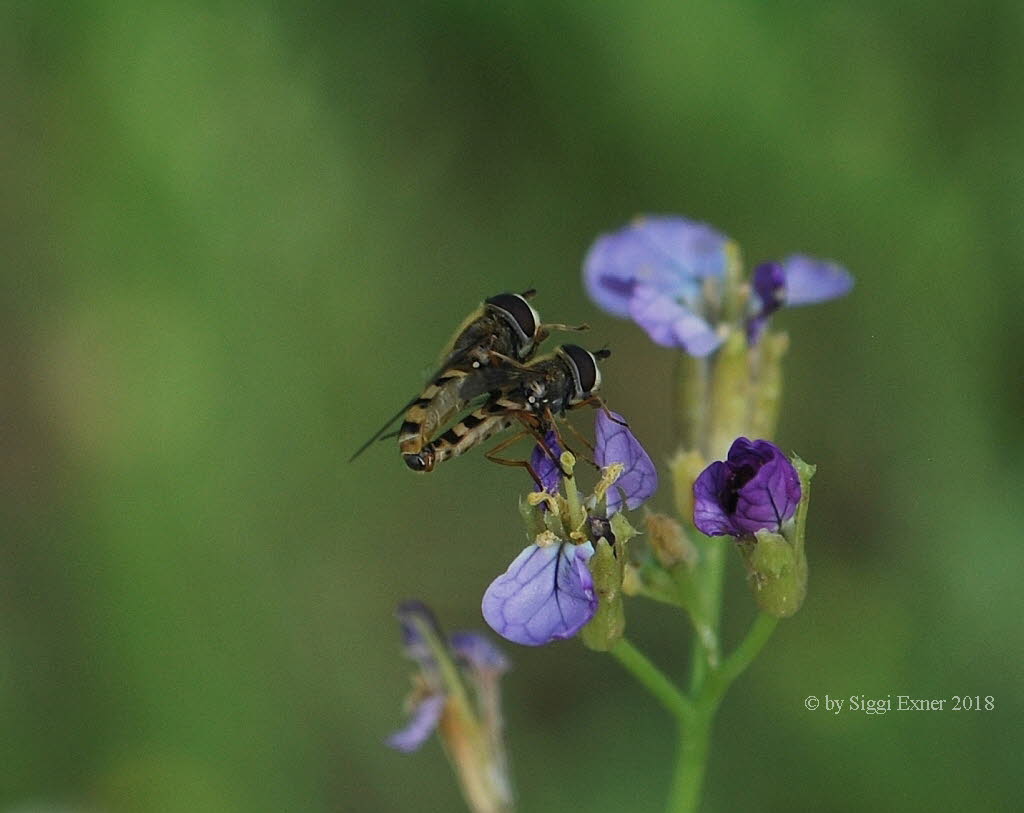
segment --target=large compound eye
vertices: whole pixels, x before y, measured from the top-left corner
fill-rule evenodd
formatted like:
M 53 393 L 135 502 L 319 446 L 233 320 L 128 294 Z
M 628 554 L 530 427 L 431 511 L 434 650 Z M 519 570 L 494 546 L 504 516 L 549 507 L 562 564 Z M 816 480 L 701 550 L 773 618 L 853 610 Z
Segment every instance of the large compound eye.
M 520 346 L 517 354 L 521 357 L 528 356 L 532 349 L 540 321 L 539 316 L 535 310 L 521 294 L 503 293 L 486 300 L 485 304 L 499 312 L 509 321 L 519 334 Z
M 576 345 L 567 344 L 560 347 L 561 351 L 569 362 L 577 390 L 576 395 L 577 400 L 583 400 L 600 387 L 601 377 L 595 356 L 583 348 Z

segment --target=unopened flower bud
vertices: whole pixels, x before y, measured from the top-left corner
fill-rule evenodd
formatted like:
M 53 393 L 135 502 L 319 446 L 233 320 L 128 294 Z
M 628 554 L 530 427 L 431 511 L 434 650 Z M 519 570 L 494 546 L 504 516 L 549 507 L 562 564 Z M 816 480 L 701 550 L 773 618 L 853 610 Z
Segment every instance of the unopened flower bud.
M 686 537 L 682 528 L 673 518 L 663 514 L 652 513 L 645 517 L 648 544 L 655 558 L 662 567 L 669 570 L 680 564 L 684 564 L 687 569 L 692 569 L 697 560 L 697 551 L 691 541 Z
M 739 548 L 748 571 L 750 584 L 759 607 L 765 612 L 779 618 L 791 617 L 803 604 L 807 587 L 807 563 L 804 545 L 805 527 L 810 494 L 810 480 L 816 468 L 795 457 L 792 462 L 799 477 L 802 495 L 795 518 L 782 526 L 781 533 L 765 529 L 757 531 L 753 537 L 741 540 Z
M 756 532 L 754 540 L 744 540 L 739 547 L 748 571 L 748 579 L 758 605 L 765 612 L 780 619 L 793 615 L 801 606 L 806 593 L 807 570 L 805 558 L 802 551 L 798 554 L 793 545 L 780 534 L 765 530 Z
M 599 599 L 598 610 L 587 626 L 583 628 L 581 635 L 584 644 L 595 651 L 609 651 L 622 636 L 625 628 L 625 618 L 622 588 L 625 570 L 625 558 L 621 542 L 616 543 L 615 549 L 603 538 L 595 547 L 595 553 L 588 563 L 593 577 L 594 589 Z
M 698 476 L 707 466 L 707 462 L 698 450 L 685 451 L 681 450 L 675 454 L 669 464 L 672 475 L 676 508 L 679 515 L 683 517 L 692 517 L 694 504 L 693 485 Z

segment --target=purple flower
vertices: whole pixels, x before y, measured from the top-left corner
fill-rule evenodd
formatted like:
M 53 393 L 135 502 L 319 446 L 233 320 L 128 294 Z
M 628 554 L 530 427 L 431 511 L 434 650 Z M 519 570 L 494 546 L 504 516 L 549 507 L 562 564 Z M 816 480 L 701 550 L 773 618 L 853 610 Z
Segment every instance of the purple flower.
M 609 516 L 621 510 L 623 503 L 629 511 L 637 508 L 652 496 L 657 489 L 658 477 L 652 460 L 631 431 L 623 418 L 616 413 L 602 409 L 597 412 L 595 428 L 596 443 L 595 452 L 595 462 L 602 468 L 618 462 L 624 466 L 623 473 L 610 488 L 607 494 L 607 508 Z
M 726 461 L 713 462 L 700 474 L 694 484 L 694 525 L 708 536 L 723 535 L 748 536 L 762 529 L 779 531 L 783 523 L 793 516 L 801 496 L 801 486 L 796 470 L 778 447 L 766 440 L 752 441 L 740 436 L 731 446 Z
M 601 307 L 616 316 L 632 318 L 657 344 L 681 348 L 697 358 L 711 354 L 725 339 L 716 322 L 721 291 L 729 261 L 730 239 L 710 226 L 675 216 L 642 217 L 617 232 L 600 236 L 591 247 L 583 264 L 584 284 L 589 295 Z M 770 315 L 782 305 L 802 305 L 822 302 L 847 294 L 854 284 L 851 275 L 838 264 L 794 254 L 780 263 L 764 263 L 755 270 L 752 281 L 751 311 L 746 325 L 749 344 L 757 343 Z
M 747 323 L 747 333 L 749 344 L 756 344 L 771 315 L 784 305 L 795 306 L 819 303 L 843 296 L 853 288 L 853 279 L 849 272 L 834 262 L 820 260 L 803 255 L 792 255 L 780 263 L 774 262 L 759 264 L 752 276 L 752 285 L 755 295 L 751 298 L 752 314 Z
M 533 544 L 524 549 L 510 565 L 506 572 L 493 581 L 484 594 L 482 608 L 484 619 L 498 634 L 513 642 L 529 646 L 543 645 L 553 640 L 573 637 L 597 612 L 598 600 L 587 563 L 595 551 L 589 542 L 578 546 L 566 541 L 545 546 Z
M 548 455 L 538 443 L 531 454 L 530 463 L 532 469 L 539 479 L 542 491 L 552 494 L 557 493 L 561 482 L 562 472 L 559 464 Z M 545 436 L 545 443 L 556 459 L 560 456 L 563 450 L 558 442 L 558 436 L 554 430 L 549 430 Z
M 649 216 L 638 219 L 622 230 L 599 237 L 588 252 L 583 269 L 585 286 L 593 301 L 613 315 L 632 318 L 657 344 L 682 348 L 693 356 L 706 356 L 720 345 L 722 338 L 709 320 L 704 295 L 705 281 L 723 279 L 728 262 L 727 249 L 728 239 L 708 225 L 673 216 Z
M 449 712 L 448 701 L 453 687 L 446 685 L 446 677 L 438 659 L 450 659 L 457 667 L 459 678 L 480 692 L 487 692 L 497 702 L 497 679 L 509 668 L 505 656 L 486 638 L 476 632 L 456 632 L 446 641 L 435 617 L 428 607 L 419 601 L 405 601 L 399 607 L 397 613 L 401 626 L 405 653 L 419 665 L 417 688 L 412 697 L 410 718 L 405 727 L 391 735 L 386 741 L 389 746 L 406 753 L 417 750 L 437 728 L 443 716 Z M 461 728 L 453 722 L 448 736 L 456 735 Z M 463 729 L 468 721 L 460 721 Z

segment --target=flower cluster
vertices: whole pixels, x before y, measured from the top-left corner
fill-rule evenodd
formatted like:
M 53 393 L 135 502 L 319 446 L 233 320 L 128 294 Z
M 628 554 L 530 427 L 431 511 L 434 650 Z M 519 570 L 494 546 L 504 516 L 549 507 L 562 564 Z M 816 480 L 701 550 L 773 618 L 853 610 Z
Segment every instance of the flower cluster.
M 594 459 L 606 475 L 585 504 L 578 493 L 574 477 L 563 477 L 559 465 L 551 457 L 561 455 L 562 466 L 570 455 L 563 454 L 556 436 L 550 432 L 545 443 L 547 451 L 538 445 L 530 460 L 543 489 L 535 495 L 536 503 L 544 507 L 543 520 L 531 537 L 531 543 L 519 553 L 503 574 L 493 581 L 484 594 L 481 611 L 489 626 L 508 640 L 531 647 L 575 636 L 598 613 L 599 599 L 589 564 L 601 540 L 615 542 L 606 520 L 625 508 L 633 510 L 652 496 L 659 480 L 653 462 L 619 414 L 601 409 L 596 416 Z M 565 497 L 558 496 L 559 486 L 565 490 Z
M 696 358 L 709 355 L 726 339 L 722 305 L 727 272 L 739 262 L 735 243 L 709 225 L 674 216 L 649 216 L 640 218 L 619 231 L 598 237 L 586 256 L 583 269 L 585 287 L 593 300 L 611 314 L 632 319 L 659 345 L 681 348 Z M 802 305 L 826 301 L 847 294 L 854 283 L 849 273 L 835 263 L 794 254 L 782 261 L 761 264 L 754 272 L 745 323 L 748 340 L 756 344 L 771 315 L 783 305 Z

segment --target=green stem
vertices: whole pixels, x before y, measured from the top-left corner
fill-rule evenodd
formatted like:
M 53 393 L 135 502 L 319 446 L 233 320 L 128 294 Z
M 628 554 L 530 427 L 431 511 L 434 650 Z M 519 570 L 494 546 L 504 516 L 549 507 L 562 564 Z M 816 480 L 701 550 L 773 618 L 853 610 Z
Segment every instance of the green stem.
M 623 637 L 610 649 L 611 653 L 627 671 L 631 673 L 656 699 L 682 723 L 694 717 L 694 705 L 674 684 L 670 679 L 627 639 Z
M 726 545 L 719 540 L 699 540 L 700 553 L 699 572 L 696 578 L 698 592 L 696 600 L 697 605 L 694 621 L 699 633 L 694 636 L 691 647 L 691 658 L 690 695 L 696 696 L 710 671 L 719 665 L 720 649 L 718 633 L 721 610 L 721 598 L 724 576 Z
M 713 714 L 699 713 L 687 724 L 681 724 L 679 728 L 679 749 L 667 809 L 668 813 L 692 813 L 698 809 L 707 761 Z
M 753 661 L 773 633 L 779 619 L 766 613 L 759 613 L 744 639 L 726 659 L 720 668 L 711 675 L 698 702 L 702 705 L 709 701 L 715 708 L 733 681 L 740 676 Z

